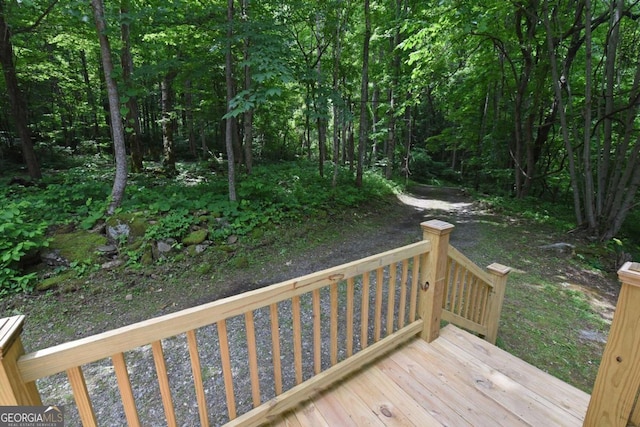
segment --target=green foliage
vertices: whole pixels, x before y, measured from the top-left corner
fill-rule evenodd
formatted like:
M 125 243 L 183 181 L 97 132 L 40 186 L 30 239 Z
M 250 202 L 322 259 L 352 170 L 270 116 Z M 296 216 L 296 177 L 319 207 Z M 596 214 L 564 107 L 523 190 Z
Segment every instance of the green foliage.
M 553 203 L 532 197 L 518 199 L 518 198 L 498 196 L 481 196 L 482 201 L 488 204 L 493 210 L 510 215 L 514 215 L 529 219 L 539 223 L 551 225 L 562 230 L 569 230 L 575 227 L 570 204 Z
M 152 240 L 158 240 L 170 238 L 180 239 L 186 235 L 191 225 L 195 223 L 195 218 L 185 209 L 177 209 L 162 217 L 157 223 L 150 226 L 145 233 L 145 238 Z
M 144 242 L 173 238 L 179 243 L 196 225 L 206 225 L 210 231 L 209 238 L 220 242 L 232 235 L 246 235 L 255 229 L 271 223 L 302 219 L 314 215 L 326 216 L 342 210 L 385 198 L 397 190 L 396 186 L 374 171 L 365 172 L 362 189 L 354 187 L 354 178 L 347 168 L 340 168 L 337 186 L 333 187 L 331 177 L 319 177 L 315 162 L 297 161 L 257 166 L 251 175 L 241 176 L 238 185 L 239 202 L 229 202 L 226 193 L 226 178 L 215 175 L 207 168 L 197 164 L 178 164 L 179 175 L 174 179 L 156 175 L 152 169 L 149 173 L 134 175 L 129 181 L 126 197 L 117 217 L 128 218 L 132 216 L 150 224 L 144 232 Z M 90 156 L 84 164 L 45 178 L 43 187 L 3 187 L 6 206 L 1 210 L 3 241 L 2 252 L 3 260 L 2 287 L 8 292 L 31 289 L 30 284 L 35 275 L 21 276 L 14 266 L 26 252 L 46 243 L 44 233 L 48 225 L 73 224 L 83 229 L 72 233 L 56 235 L 52 245 L 63 247 L 63 242 L 79 235 L 80 241 L 65 245 L 79 250 L 62 254 L 73 263 L 73 268 L 79 275 L 89 272 L 95 267 L 95 261 L 86 259 L 86 255 L 107 241 L 104 236 L 87 232 L 96 222 L 103 219 L 109 192 L 109 183 L 113 176 L 111 167 L 100 158 Z M 127 255 L 130 265 L 138 265 L 148 247 L 145 243 L 132 248 L 119 241 L 120 250 Z M 83 242 L 93 246 L 89 247 L 80 246 Z M 92 236 L 106 241 L 94 241 Z
M 33 290 L 33 281 L 36 277 L 34 273 L 25 274 L 20 268 L 19 263 L 29 252 L 48 245 L 44 236 L 47 226 L 45 222 L 31 222 L 28 218 L 28 213 L 34 207 L 28 202 L 24 201 L 17 203 L 10 203 L 0 208 L 0 297 L 9 293 Z

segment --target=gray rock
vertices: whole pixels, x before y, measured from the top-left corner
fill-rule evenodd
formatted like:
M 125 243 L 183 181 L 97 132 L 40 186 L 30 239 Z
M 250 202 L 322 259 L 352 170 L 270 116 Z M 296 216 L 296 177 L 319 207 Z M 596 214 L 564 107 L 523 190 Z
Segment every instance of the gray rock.
M 112 226 L 107 226 L 107 235 L 112 241 L 119 242 L 123 240 L 128 240 L 131 232 L 130 226 L 126 224 L 119 223 L 118 225 Z

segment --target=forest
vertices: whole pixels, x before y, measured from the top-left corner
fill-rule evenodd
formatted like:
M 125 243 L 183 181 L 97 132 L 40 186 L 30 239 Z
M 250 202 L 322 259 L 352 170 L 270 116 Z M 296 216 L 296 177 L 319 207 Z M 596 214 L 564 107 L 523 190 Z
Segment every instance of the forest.
M 617 239 L 634 211 L 640 179 L 640 0 L 420 1 L 410 0 L 232 1 L 169 0 L 151 1 L 0 0 L 0 157 L 3 203 L 2 279 L 18 277 L 9 270 L 45 234 L 41 221 L 54 222 L 65 214 L 89 228 L 100 218 L 117 213 L 125 204 L 154 206 L 156 211 L 171 212 L 171 225 L 187 229 L 190 220 L 180 221 L 182 210 L 221 210 L 251 224 L 310 209 L 366 200 L 371 194 L 365 181 L 381 179 L 461 185 L 482 193 L 568 206 L 574 227 L 601 243 Z M 173 188 L 186 179 L 199 186 L 204 174 L 224 178 L 224 185 L 203 184 L 195 190 Z M 188 190 L 200 195 L 198 205 L 172 205 L 171 197 Z M 260 206 L 261 216 L 246 213 L 261 197 L 272 204 Z M 327 198 L 319 202 L 318 182 L 327 184 Z M 150 193 L 160 176 L 165 193 Z M 276 165 L 267 180 L 261 167 Z

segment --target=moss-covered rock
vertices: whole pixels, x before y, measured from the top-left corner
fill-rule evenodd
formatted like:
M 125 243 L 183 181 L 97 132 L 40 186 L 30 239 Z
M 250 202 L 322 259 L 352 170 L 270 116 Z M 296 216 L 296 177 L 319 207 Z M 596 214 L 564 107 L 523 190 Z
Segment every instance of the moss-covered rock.
M 190 246 L 199 244 L 203 242 L 207 238 L 208 234 L 208 229 L 200 229 L 192 232 L 181 241 L 186 246 Z
M 68 280 L 76 277 L 76 273 L 72 270 L 69 270 L 62 273 L 48 278 L 43 280 L 36 285 L 36 290 L 41 292 L 49 290 L 57 287 Z
M 96 249 L 107 244 L 108 240 L 105 236 L 87 231 L 81 230 L 70 233 L 60 234 L 54 235 L 48 247 L 52 250 L 58 250 L 61 256 L 71 262 L 76 261 L 87 261 L 92 262 L 97 258 Z
M 132 213 L 121 213 L 111 216 L 106 222 L 106 227 L 116 227 L 119 225 L 124 224 L 129 227 L 129 241 L 135 240 L 144 236 L 149 224 L 146 218 L 139 212 L 134 212 Z

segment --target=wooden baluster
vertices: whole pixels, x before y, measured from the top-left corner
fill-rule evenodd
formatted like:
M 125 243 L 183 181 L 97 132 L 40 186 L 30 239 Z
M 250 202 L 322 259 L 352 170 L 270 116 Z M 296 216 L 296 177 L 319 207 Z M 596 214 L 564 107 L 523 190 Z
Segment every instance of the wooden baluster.
M 365 349 L 368 345 L 368 333 L 369 311 L 369 299 L 370 277 L 369 272 L 363 274 L 362 287 L 361 314 L 361 349 Z
M 41 399 L 38 391 L 35 382 L 24 383 L 18 369 L 17 362 L 20 357 L 24 354 L 24 349 L 22 344 L 20 335 L 23 327 L 25 316 L 23 315 L 16 316 L 0 319 L 0 406 L 38 406 L 42 405 Z
M 208 413 L 201 368 L 197 342 L 196 332 L 195 330 L 191 330 L 186 333 L 190 357 L 193 378 L 200 420 L 200 425 L 203 427 L 209 427 Z
M 398 314 L 398 328 L 400 329 L 404 327 L 406 314 L 407 284 L 409 264 L 408 259 L 404 259 L 402 263 L 402 274 L 401 281 L 400 300 Z
M 253 405 L 255 408 L 261 404 L 260 386 L 259 382 L 258 365 L 256 343 L 254 319 L 252 310 L 245 313 L 245 325 L 247 337 L 247 344 L 251 384 Z
M 396 281 L 396 265 L 392 263 L 389 267 L 389 276 L 390 276 L 388 284 L 388 294 L 387 313 L 386 332 L 385 336 L 390 335 L 393 331 L 395 311 L 395 303 Z
M 449 243 L 449 236 L 454 226 L 443 221 L 433 220 L 421 224 L 423 231 L 423 239 L 431 241 L 432 249 L 424 258 L 421 270 L 419 309 L 420 316 L 424 321 L 424 327 L 420 336 L 429 343 L 439 336 L 442 309 L 443 295 L 445 283 Z
M 410 297 L 409 316 L 409 322 L 411 323 L 416 320 L 417 300 L 419 287 L 420 271 L 420 262 L 421 256 L 417 255 L 413 257 L 412 270 L 412 280 Z
M 452 289 L 455 282 L 455 269 L 457 265 L 451 257 L 447 256 L 447 261 L 445 281 L 443 292 L 443 310 L 450 310 L 449 299 L 453 290 Z
M 317 376 L 322 370 L 321 362 L 322 348 L 321 323 L 321 306 L 320 289 L 314 289 L 312 293 L 313 327 L 314 368 L 314 372 Z
M 636 402 L 633 410 L 630 417 L 629 421 L 629 425 L 633 426 L 637 426 L 640 425 L 640 389 L 636 394 Z
M 117 353 L 111 357 L 124 409 L 127 422 L 130 427 L 140 426 L 140 424 L 137 410 L 129 376 L 125 360 L 123 353 Z
M 300 297 L 295 295 L 292 299 L 293 332 L 295 376 L 296 384 L 299 384 L 303 382 L 302 367 L 302 335 L 301 318 Z
M 349 278 L 347 281 L 346 311 L 346 352 L 348 358 L 353 354 L 354 324 L 354 290 L 355 282 L 353 278 Z
M 278 308 L 277 303 L 272 303 L 270 306 L 271 340 L 272 338 L 272 351 L 274 375 L 274 382 L 275 394 L 278 395 L 283 392 L 281 360 L 280 346 L 279 323 Z
M 493 263 L 487 267 L 488 272 L 490 273 L 493 279 L 493 288 L 489 295 L 489 298 L 487 302 L 487 335 L 485 339 L 492 344 L 496 343 L 500 317 L 506 288 L 507 277 L 512 268 L 497 263 Z
M 169 382 L 166 365 L 161 342 L 159 341 L 152 342 L 152 352 L 158 378 L 160 390 L 166 418 L 167 424 L 171 427 L 177 426 Z
M 237 415 L 236 410 L 231 362 L 227 333 L 226 320 L 217 321 L 217 327 L 220 350 L 221 362 L 223 373 L 223 377 L 224 381 L 228 415 L 231 420 L 235 419 Z
M 476 278 L 470 273 L 467 281 L 466 290 L 466 294 L 464 304 L 464 313 L 463 317 L 468 319 L 470 309 L 474 301 L 472 297 L 472 291 L 475 285 Z
M 97 422 L 94 410 L 93 409 L 84 377 L 80 367 L 75 367 L 67 370 L 67 375 L 72 388 L 73 394 L 83 427 L 97 427 Z
M 627 262 L 618 272 L 622 285 L 604 353 L 600 365 L 584 423 L 585 427 L 608 426 L 626 426 L 631 419 L 637 415 L 632 410 L 640 385 L 640 263 Z
M 460 285 L 460 274 L 461 268 L 460 264 L 456 262 L 454 271 L 454 276 L 452 286 L 452 291 L 451 296 L 449 300 L 449 305 L 448 310 L 452 312 L 452 313 L 456 313 L 457 297 Z
M 384 271 L 382 266 L 376 270 L 376 286 L 375 303 L 374 326 L 374 342 L 378 342 L 381 336 L 382 308 L 382 299 L 383 285 Z
M 331 366 L 337 364 L 338 360 L 338 284 L 334 282 L 330 286 L 330 311 L 331 315 L 330 322 L 330 358 Z

